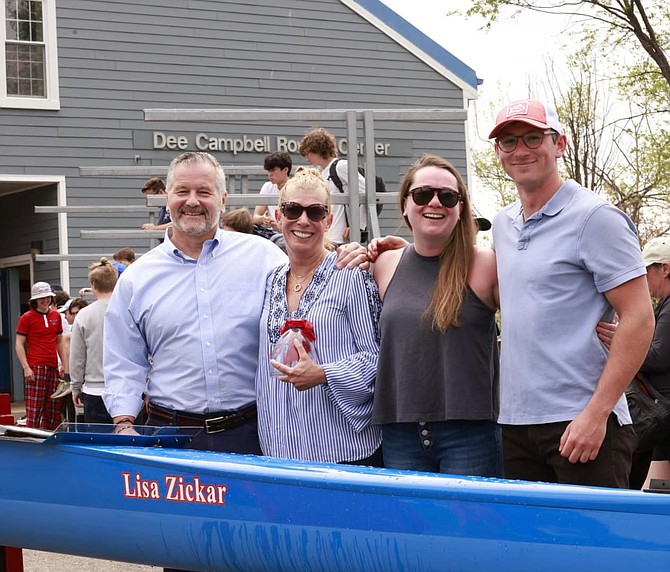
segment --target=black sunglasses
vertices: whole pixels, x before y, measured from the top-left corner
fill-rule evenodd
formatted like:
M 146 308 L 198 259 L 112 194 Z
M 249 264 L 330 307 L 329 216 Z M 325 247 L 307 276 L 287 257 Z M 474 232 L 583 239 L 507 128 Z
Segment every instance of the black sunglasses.
M 313 204 L 308 206 L 304 206 L 294 202 L 287 202 L 280 205 L 281 213 L 289 220 L 296 220 L 300 218 L 305 211 L 309 219 L 314 222 L 321 222 L 328 214 L 328 206 L 321 204 Z
M 422 206 L 429 204 L 437 192 L 438 200 L 444 207 L 451 208 L 455 207 L 461 200 L 461 196 L 459 192 L 455 190 L 447 188 L 438 188 L 427 186 L 423 186 L 410 190 L 409 192 L 415 204 Z

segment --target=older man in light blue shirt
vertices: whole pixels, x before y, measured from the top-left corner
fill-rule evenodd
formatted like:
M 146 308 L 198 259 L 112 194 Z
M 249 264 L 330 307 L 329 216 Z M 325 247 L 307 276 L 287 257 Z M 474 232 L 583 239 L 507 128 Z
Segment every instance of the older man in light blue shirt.
M 286 255 L 271 242 L 259 237 L 223 231 L 217 227 L 225 202 L 225 181 L 222 169 L 214 157 L 205 153 L 185 153 L 174 159 L 167 176 L 168 204 L 174 227 L 167 230 L 165 241 L 129 267 L 120 278 L 106 313 L 104 364 L 106 384 L 104 400 L 119 432 L 132 432 L 135 419 L 144 407 L 144 394 L 148 397 L 149 423 L 153 425 L 195 425 L 204 428 L 191 445 L 195 448 L 245 453 L 259 453 L 256 419 L 254 379 L 258 360 L 259 322 L 263 304 L 266 277 L 271 270 L 286 261 Z

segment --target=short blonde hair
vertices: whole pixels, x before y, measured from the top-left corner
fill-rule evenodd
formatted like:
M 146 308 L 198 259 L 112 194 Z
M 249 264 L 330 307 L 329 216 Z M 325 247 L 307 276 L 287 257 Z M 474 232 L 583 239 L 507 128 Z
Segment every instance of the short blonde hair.
M 89 266 L 88 281 L 101 293 L 108 293 L 112 292 L 118 279 L 118 270 L 109 262 L 107 258 L 103 257 L 98 261 L 93 263 Z
M 288 192 L 296 190 L 314 190 L 321 191 L 324 196 L 324 203 L 328 208 L 329 214 L 332 210 L 332 202 L 330 192 L 328 187 L 322 176 L 320 171 L 311 167 L 299 167 L 296 171 L 293 177 L 289 179 L 279 193 L 279 206 L 285 202 L 285 198 Z
M 327 206 L 328 214 L 332 214 L 332 203 L 330 191 L 319 170 L 311 167 L 299 167 L 296 171 L 293 177 L 289 179 L 279 193 L 279 203 L 280 207 L 286 200 L 286 195 L 291 191 L 298 190 L 314 190 L 321 191 L 324 197 L 323 204 Z M 328 237 L 326 232 L 323 239 L 324 247 L 328 250 L 335 250 L 336 246 Z

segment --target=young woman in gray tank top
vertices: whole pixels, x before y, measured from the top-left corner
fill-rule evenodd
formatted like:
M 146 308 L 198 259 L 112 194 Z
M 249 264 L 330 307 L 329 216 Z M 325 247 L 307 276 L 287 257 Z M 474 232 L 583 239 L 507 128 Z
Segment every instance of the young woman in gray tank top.
M 475 247 L 476 227 L 467 190 L 460 174 L 449 162 L 437 156 L 425 155 L 411 167 L 401 183 L 399 192 L 400 208 L 406 223 L 412 232 L 414 242 L 403 248 L 382 252 L 375 262 L 374 276 L 384 301 L 381 318 L 381 341 L 373 409 L 373 422 L 382 426 L 384 463 L 386 467 L 422 471 L 502 477 L 501 431 L 496 422 L 498 411 L 498 357 L 495 313 L 498 303 L 495 255 L 493 250 Z

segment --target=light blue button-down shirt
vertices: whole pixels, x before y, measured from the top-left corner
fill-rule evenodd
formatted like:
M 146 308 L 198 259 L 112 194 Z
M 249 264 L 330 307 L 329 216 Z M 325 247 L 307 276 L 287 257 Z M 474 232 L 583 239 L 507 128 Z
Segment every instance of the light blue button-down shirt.
M 218 230 L 214 239 L 206 241 L 197 261 L 179 251 L 171 241 L 168 232 L 163 243 L 143 256 L 124 271 L 116 286 L 105 317 L 104 339 L 105 403 L 111 416 L 137 415 L 143 406 L 142 394 L 146 393 L 151 401 L 167 408 L 194 413 L 209 413 L 239 408 L 255 400 L 254 380 L 257 366 L 259 338 L 259 322 L 263 304 L 266 279 L 271 270 L 286 261 L 284 253 L 269 241 L 256 236 Z

